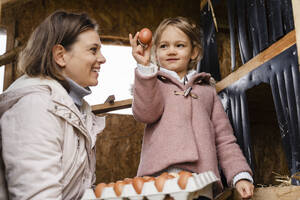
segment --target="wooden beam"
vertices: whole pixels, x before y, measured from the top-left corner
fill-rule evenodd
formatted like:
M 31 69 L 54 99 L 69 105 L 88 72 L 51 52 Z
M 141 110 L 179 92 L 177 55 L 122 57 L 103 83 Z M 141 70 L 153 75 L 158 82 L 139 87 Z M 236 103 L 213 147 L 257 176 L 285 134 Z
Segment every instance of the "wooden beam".
M 98 114 L 105 113 L 107 112 L 121 109 L 130 108 L 132 104 L 132 99 L 126 99 L 128 100 L 117 101 L 112 104 L 107 103 L 101 104 L 96 105 L 92 106 L 92 110 L 94 114 Z
M 3 6 L 5 5 L 6 7 L 6 4 L 12 4 L 10 5 L 20 3 L 22 4 L 25 3 L 29 1 L 33 1 L 31 0 L 0 0 L 0 1 Z
M 33 1 L 35 0 L 0 0 L 0 7 L 2 7 L 2 11 L 3 11 L 7 9 L 13 8 L 19 6 L 20 6 L 27 3 L 28 2 Z M 1 23 L 1 17 L 0 19 L 0 25 Z
M 226 77 L 220 81 L 216 84 L 216 89 L 218 93 L 241 78 L 247 74 L 260 66 L 274 57 L 278 55 L 296 43 L 295 29 L 287 34 L 282 38 L 278 41 L 262 52 L 253 58 Z
M 0 66 L 8 64 L 15 60 L 15 59 L 22 48 L 23 47 L 18 47 L 13 49 L 9 51 L 8 51 L 4 54 L 0 56 Z
M 125 37 L 116 36 L 110 35 L 100 35 L 100 38 L 103 44 L 117 45 L 121 45 L 128 46 L 130 45 L 129 40 L 129 38 Z
M 294 19 L 295 28 L 296 34 L 297 47 L 298 55 L 298 62 L 300 65 L 300 11 L 299 13 L 300 7 L 300 1 L 298 0 L 292 0 L 293 13 Z M 300 66 L 299 64 L 299 68 L 300 70 Z
M 16 2 L 18 0 L 1 0 L 1 4 L 12 3 Z

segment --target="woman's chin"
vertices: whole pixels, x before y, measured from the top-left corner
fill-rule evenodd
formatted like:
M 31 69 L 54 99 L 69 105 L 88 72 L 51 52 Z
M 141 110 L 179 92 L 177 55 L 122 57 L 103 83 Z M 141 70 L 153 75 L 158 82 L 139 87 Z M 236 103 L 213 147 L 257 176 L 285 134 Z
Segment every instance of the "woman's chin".
M 98 84 L 98 80 L 95 80 L 91 82 L 90 85 L 91 86 L 97 86 Z

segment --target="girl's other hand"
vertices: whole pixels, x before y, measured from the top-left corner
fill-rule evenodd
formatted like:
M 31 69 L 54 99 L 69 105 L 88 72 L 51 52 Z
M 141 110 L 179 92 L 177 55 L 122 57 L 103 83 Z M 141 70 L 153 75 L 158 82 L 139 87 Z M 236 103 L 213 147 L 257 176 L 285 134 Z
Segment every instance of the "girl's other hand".
M 150 61 L 151 51 L 152 42 L 145 48 L 141 47 L 143 46 L 139 44 L 137 40 L 138 40 L 138 38 L 139 32 L 137 32 L 133 38 L 131 33 L 130 35 L 129 33 L 129 38 L 130 44 L 132 48 L 132 54 L 134 58 L 137 62 L 137 63 L 145 66 L 149 66 L 150 65 Z
M 253 195 L 254 189 L 254 185 L 250 182 L 247 180 L 241 180 L 236 183 L 236 188 L 242 199 L 250 199 Z

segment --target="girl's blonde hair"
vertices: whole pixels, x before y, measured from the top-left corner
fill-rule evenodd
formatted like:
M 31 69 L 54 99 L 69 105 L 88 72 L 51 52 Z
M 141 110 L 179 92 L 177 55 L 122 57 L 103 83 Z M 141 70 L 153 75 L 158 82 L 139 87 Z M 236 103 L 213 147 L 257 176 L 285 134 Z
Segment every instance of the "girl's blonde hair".
M 196 58 L 190 61 L 190 62 L 187 69 L 189 70 L 192 69 L 196 69 L 198 62 L 202 59 L 203 55 L 202 43 L 203 37 L 202 31 L 199 29 L 193 21 L 184 17 L 180 17 L 171 18 L 167 18 L 162 21 L 157 28 L 154 34 L 153 39 L 153 45 L 152 49 L 153 53 L 152 55 L 155 55 L 156 50 L 162 34 L 165 29 L 169 26 L 173 26 L 179 29 L 187 35 L 190 40 L 192 45 L 192 49 L 197 48 L 198 48 L 198 54 Z M 156 63 L 157 64 L 155 57 L 152 57 L 152 61 Z
M 18 61 L 18 71 L 22 74 L 26 74 L 29 76 L 34 77 L 38 76 L 52 78 L 61 82 L 65 81 L 64 76 L 63 78 L 61 67 L 53 60 L 52 50 L 55 45 L 58 44 L 62 45 L 67 51 L 71 49 L 73 44 L 77 41 L 77 38 L 79 34 L 87 30 L 98 30 L 98 26 L 95 21 L 91 19 L 85 14 L 79 14 L 71 13 L 64 11 L 56 11 L 45 19 L 34 31 L 31 35 L 24 50 L 20 53 Z

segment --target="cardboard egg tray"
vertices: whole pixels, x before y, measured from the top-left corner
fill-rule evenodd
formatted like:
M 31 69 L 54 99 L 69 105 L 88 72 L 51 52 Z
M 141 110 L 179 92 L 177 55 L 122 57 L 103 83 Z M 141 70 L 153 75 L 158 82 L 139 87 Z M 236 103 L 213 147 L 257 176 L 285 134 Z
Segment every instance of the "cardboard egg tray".
M 190 173 L 190 175 L 187 179 L 184 188 L 179 183 L 180 176 L 172 173 L 173 177 L 167 179 L 163 182 L 162 189 L 157 189 L 157 183 L 155 184 L 154 177 L 151 181 L 146 181 L 143 183 L 141 191 L 139 191 L 134 187 L 132 183 L 127 183 L 122 186 L 121 192 L 117 192 L 113 186 L 107 186 L 103 188 L 101 192 L 101 197 L 97 198 L 93 190 L 91 189 L 86 190 L 82 200 L 119 200 L 123 199 L 136 200 L 141 200 L 145 199 L 152 200 L 162 200 L 168 196 L 172 197 L 176 200 L 188 200 L 196 198 L 199 196 L 199 191 L 210 184 L 219 181 L 213 172 L 209 171 L 204 173 L 198 174 L 194 173 Z M 161 190 L 161 192 L 158 191 Z

